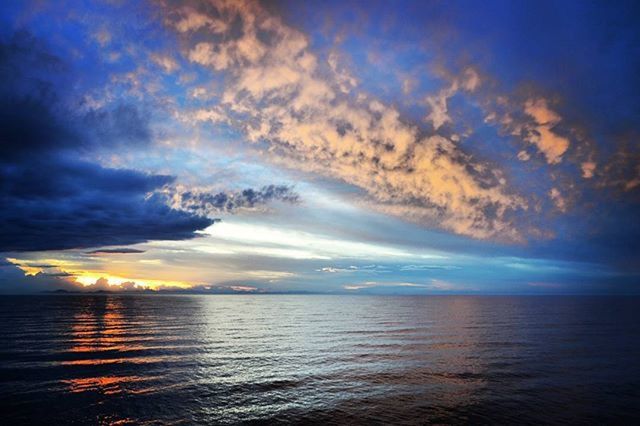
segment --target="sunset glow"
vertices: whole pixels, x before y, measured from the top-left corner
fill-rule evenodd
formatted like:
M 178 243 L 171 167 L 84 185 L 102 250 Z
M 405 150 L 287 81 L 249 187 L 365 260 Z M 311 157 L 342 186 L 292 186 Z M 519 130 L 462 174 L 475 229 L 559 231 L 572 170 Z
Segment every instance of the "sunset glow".
M 2 145 L 0 197 L 3 201 L 0 278 L 5 292 L 165 290 L 191 289 L 198 292 L 235 292 L 234 287 L 248 287 L 264 293 L 373 293 L 604 294 L 637 292 L 640 182 L 634 52 L 638 32 L 606 25 L 618 11 L 574 2 L 554 6 L 555 20 L 541 36 L 533 23 L 547 21 L 545 6 L 497 4 L 490 6 L 463 2 L 442 8 L 436 3 L 307 4 L 303 2 L 187 1 L 55 3 L 15 2 L 2 6 Z M 575 21 L 572 16 L 603 16 Z M 572 48 L 577 36 L 581 49 Z
M 0 399 L 3 425 L 424 425 L 640 424 L 640 0 L 5 0 L 0 2 Z

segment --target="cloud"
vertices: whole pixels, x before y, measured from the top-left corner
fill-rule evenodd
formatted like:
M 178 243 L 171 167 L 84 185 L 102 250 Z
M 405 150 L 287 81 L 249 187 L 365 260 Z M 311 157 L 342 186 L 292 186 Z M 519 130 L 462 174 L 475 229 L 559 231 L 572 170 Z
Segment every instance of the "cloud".
M 146 250 L 142 250 L 130 248 L 115 248 L 113 249 L 102 249 L 90 251 L 87 253 L 92 254 L 135 254 L 144 253 L 145 251 Z
M 212 224 L 212 220 L 168 207 L 160 198 L 148 195 L 175 180 L 172 176 L 146 174 L 132 170 L 108 168 L 79 159 L 81 155 L 96 149 L 112 149 L 118 146 L 149 143 L 150 135 L 147 119 L 135 107 L 122 105 L 109 109 L 78 112 L 58 89 L 70 72 L 60 73 L 65 65 L 29 34 L 21 33 L 0 44 L 0 77 L 4 78 L 0 93 L 0 196 L 0 251 L 35 251 L 132 244 L 156 239 L 169 240 L 193 238 L 196 232 Z
M 385 282 L 369 281 L 353 284 L 347 284 L 343 285 L 344 290 L 355 291 L 365 289 L 371 289 L 377 287 L 383 287 L 387 288 L 394 287 L 425 288 L 427 288 L 430 286 L 423 284 L 419 284 L 408 282 Z
M 439 279 L 431 279 L 429 283 L 398 282 L 376 281 L 368 281 L 359 283 L 343 285 L 342 289 L 349 291 L 366 292 L 391 291 L 396 291 L 400 289 L 404 289 L 404 291 L 415 292 L 416 290 L 442 292 L 448 292 L 463 289 L 459 286 Z
M 323 267 L 316 270 L 316 272 L 331 273 L 360 273 L 371 274 L 386 273 L 390 273 L 391 271 L 388 267 L 380 265 L 373 264 L 369 265 L 365 265 L 359 266 L 351 265 L 347 267 Z
M 433 279 L 428 283 L 424 283 L 379 281 L 368 281 L 352 284 L 346 284 L 342 286 L 343 289 L 351 292 L 374 293 L 396 292 L 399 291 L 413 293 L 417 291 L 424 291 L 447 292 L 461 289 L 461 287 L 442 280 Z
M 27 275 L 15 264 L 4 259 L 0 259 L 0 293 L 23 293 L 47 291 L 60 290 L 72 291 L 77 289 L 78 284 L 73 282 L 73 278 L 64 273 L 47 273 L 41 272 L 31 275 Z
M 399 111 L 374 99 L 357 87 L 357 82 L 340 65 L 338 55 L 330 55 L 325 61 L 310 50 L 306 36 L 287 25 L 254 2 L 214 2 L 207 8 L 187 2 L 188 6 L 167 6 L 167 20 L 184 38 L 189 59 L 214 71 L 226 71 L 225 91 L 220 96 L 221 105 L 215 105 L 215 114 L 207 115 L 210 120 L 228 123 L 244 131 L 248 139 L 256 143 L 268 142 L 268 157 L 275 163 L 334 178 L 362 189 L 373 208 L 430 226 L 439 227 L 476 238 L 523 239 L 511 218 L 527 208 L 526 200 L 512 193 L 502 172 L 493 165 L 484 163 L 466 153 L 452 141 L 442 136 L 425 134 L 418 126 L 402 118 Z M 212 31 L 201 25 L 197 37 L 181 31 L 184 22 L 203 21 L 197 14 L 219 19 L 229 24 L 224 31 Z M 479 77 L 471 71 L 456 83 L 456 89 L 475 90 L 480 83 Z
M 549 195 L 551 199 L 555 205 L 560 211 L 565 212 L 567 209 L 567 202 L 565 198 L 558 189 L 554 187 L 549 191 Z
M 51 273 L 43 272 L 42 275 L 49 277 L 72 277 L 75 275 L 65 272 L 55 272 Z
M 205 27 L 209 29 L 214 33 L 220 33 L 225 31 L 228 29 L 228 25 L 224 22 L 220 20 L 198 12 L 194 9 L 186 7 L 181 10 L 181 17 L 178 21 L 174 23 L 175 27 L 178 31 L 183 33 L 186 32 L 195 31 Z
M 358 271 L 359 268 L 355 266 L 351 266 L 347 268 L 331 267 L 323 267 L 317 270 L 317 272 L 330 273 L 350 273 Z
M 1 101 L 0 120 L 2 119 L 0 153 L 6 159 L 32 157 L 34 152 L 50 153 L 83 154 L 95 149 L 106 148 L 141 146 L 148 144 L 152 136 L 148 116 L 136 106 L 124 103 L 103 104 L 98 108 L 72 97 L 72 93 L 61 89 L 75 85 L 75 74 L 68 64 L 50 52 L 43 42 L 26 32 L 17 32 L 6 40 L 0 39 L 0 77 L 2 81 L 0 88 Z
M 20 164 L 13 162 L 8 173 L 5 162 L 1 173 L 3 184 L 0 199 L 4 207 L 0 213 L 0 251 L 33 251 L 92 247 L 110 245 L 125 245 L 154 240 L 171 240 L 192 238 L 196 236 L 195 232 L 212 224 L 212 220 L 170 208 L 158 197 L 147 198 L 147 193 L 171 181 L 169 177 L 143 174 L 137 172 L 103 168 L 89 163 L 64 161 L 50 157 L 47 161 L 35 160 Z
M 150 57 L 153 62 L 160 67 L 167 73 L 172 73 L 180 68 L 180 67 L 176 60 L 170 56 L 166 55 L 158 54 L 157 53 L 150 56 Z
M 601 188 L 614 188 L 624 193 L 627 193 L 640 188 L 640 154 L 631 146 L 624 145 L 620 148 L 605 161 L 597 175 L 598 179 L 597 186 Z
M 112 35 L 110 31 L 106 28 L 102 27 L 94 33 L 92 34 L 92 38 L 102 47 L 104 47 L 111 43 L 112 37 Z
M 460 266 L 450 265 L 426 265 L 422 264 L 418 265 L 412 265 L 405 265 L 400 268 L 401 271 L 419 271 L 442 270 L 458 270 L 462 268 Z
M 233 286 L 229 286 L 230 289 L 237 292 L 254 292 L 258 290 L 256 287 L 248 286 L 237 285 Z
M 452 121 L 448 113 L 448 107 L 447 102 L 452 97 L 461 89 L 468 92 L 473 92 L 480 86 L 480 78 L 477 72 L 471 68 L 467 68 L 461 78 L 454 78 L 450 86 L 440 91 L 435 95 L 430 95 L 425 98 L 425 102 L 430 110 L 429 114 L 425 117 L 425 121 L 432 123 L 434 129 L 437 130 L 444 125 Z
M 98 145 L 108 145 L 112 147 L 115 145 L 124 146 L 130 146 L 140 143 L 144 144 L 149 142 L 151 138 L 151 131 L 149 127 L 149 119 L 136 106 L 125 104 L 121 104 L 111 108 L 105 108 L 98 110 L 93 109 L 88 111 L 82 118 L 81 126 L 85 137 L 89 140 L 93 140 Z
M 428 287 L 433 290 L 446 291 L 451 291 L 458 290 L 461 288 L 460 287 L 452 283 L 445 281 L 437 279 L 432 279 L 430 285 L 429 283 Z
M 263 207 L 267 204 L 276 201 L 294 204 L 300 202 L 300 197 L 290 186 L 282 185 L 267 185 L 257 189 L 248 188 L 238 191 L 222 191 L 213 193 L 200 189 L 183 190 L 182 188 L 170 188 L 165 190 L 164 195 L 169 198 L 169 203 L 176 208 L 204 215 L 214 215 L 220 213 L 234 213 L 240 211 L 256 210 Z
M 84 287 L 84 290 L 89 291 L 110 291 L 111 289 L 116 287 L 117 286 L 112 286 L 107 278 L 101 277 L 95 281 L 95 283 L 88 285 Z
M 540 151 L 544 154 L 549 164 L 556 164 L 560 162 L 563 155 L 569 147 L 570 143 L 568 139 L 557 134 L 553 129 L 561 120 L 560 116 L 548 107 L 546 99 L 530 99 L 525 102 L 524 110 L 526 114 L 533 118 L 535 122 L 535 126 L 530 130 L 526 139 L 537 146 Z
M 597 166 L 595 162 L 592 161 L 582 162 L 581 165 L 582 177 L 586 179 L 589 179 L 593 177 Z
M 540 96 L 527 97 L 522 103 L 519 96 L 508 96 L 491 93 L 482 102 L 486 114 L 485 123 L 496 125 L 504 132 L 532 145 L 545 159 L 548 165 L 556 165 L 560 163 L 570 147 L 571 143 L 569 138 L 560 134 L 560 132 L 570 134 L 577 138 L 576 131 L 566 126 L 561 126 L 563 119 L 557 112 L 551 109 L 549 100 Z M 531 157 L 530 153 L 525 150 L 520 150 L 516 157 L 521 161 L 528 161 Z

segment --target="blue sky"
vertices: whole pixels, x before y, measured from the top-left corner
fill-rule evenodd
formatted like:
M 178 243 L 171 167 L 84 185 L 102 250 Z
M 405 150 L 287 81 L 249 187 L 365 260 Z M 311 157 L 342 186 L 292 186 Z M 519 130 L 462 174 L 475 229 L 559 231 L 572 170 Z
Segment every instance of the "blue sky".
M 0 291 L 190 289 L 206 292 L 324 292 L 394 294 L 625 294 L 638 292 L 640 157 L 637 126 L 640 113 L 640 9 L 634 2 L 486 2 L 265 2 L 66 2 L 12 2 L 0 8 L 1 152 L 0 275 Z

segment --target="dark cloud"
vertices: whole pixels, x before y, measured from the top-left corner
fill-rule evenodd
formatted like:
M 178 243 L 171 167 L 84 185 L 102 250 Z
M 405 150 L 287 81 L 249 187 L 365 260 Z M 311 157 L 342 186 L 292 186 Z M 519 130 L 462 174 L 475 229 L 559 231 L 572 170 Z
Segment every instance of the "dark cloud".
M 74 86 L 74 72 L 60 59 L 48 51 L 46 46 L 27 32 L 18 32 L 6 41 L 0 40 L 0 143 L 0 153 L 5 158 L 32 157 L 34 150 L 46 155 L 62 152 L 69 154 L 69 150 L 79 153 L 85 153 L 94 149 L 147 144 L 151 138 L 148 115 L 137 106 L 115 102 L 99 108 L 86 106 L 86 102 L 69 96 L 68 88 Z
M 640 222 L 637 218 L 640 214 L 640 206 L 632 201 L 622 202 L 618 200 L 617 202 L 610 201 L 606 203 L 600 202 L 595 203 L 585 210 L 571 214 L 565 219 L 567 224 L 564 230 L 564 234 L 553 240 L 542 241 L 529 247 L 529 254 L 542 258 L 563 259 L 578 261 L 588 261 L 606 264 L 613 266 L 621 273 L 640 274 Z
M 33 251 L 133 244 L 151 240 L 174 240 L 192 238 L 197 230 L 203 229 L 212 224 L 212 220 L 168 207 L 158 196 L 147 198 L 147 192 L 160 187 L 172 179 L 162 176 L 148 175 L 127 170 L 108 169 L 82 162 L 69 162 L 60 160 L 30 164 L 0 164 L 0 201 L 4 207 L 0 212 L 0 251 Z
M 44 276 L 51 277 L 72 277 L 75 275 L 65 272 L 57 272 L 55 273 L 40 273 Z
M 214 194 L 194 190 L 192 191 L 178 192 L 172 195 L 177 197 L 182 208 L 189 211 L 197 212 L 201 214 L 208 214 L 224 212 L 234 212 L 241 209 L 253 209 L 264 205 L 270 202 L 275 201 L 290 203 L 298 203 L 300 199 L 299 195 L 294 191 L 292 187 L 284 185 L 268 185 L 258 189 L 246 189 L 234 192 L 219 192 Z
M 116 142 L 120 144 L 145 143 L 151 139 L 151 134 L 148 116 L 144 115 L 139 109 L 131 105 L 126 104 L 122 104 L 107 110 L 90 110 L 83 118 L 83 124 L 85 128 L 92 129 L 92 135 L 96 144 L 112 144 Z
M 16 265 L 4 259 L 0 259 L 0 293 L 9 294 L 29 293 L 36 292 L 62 290 L 71 291 L 75 291 L 81 286 L 73 281 L 69 275 L 63 272 L 59 273 L 45 273 L 41 272 L 34 275 L 27 275 Z
M 113 249 L 104 249 L 94 250 L 87 253 L 91 254 L 134 254 L 143 253 L 146 251 L 130 248 L 115 248 Z
M 77 113 L 72 102 L 61 94 L 60 84 L 65 79 L 64 64 L 28 34 L 22 33 L 0 44 L 0 196 L 0 251 L 33 251 L 135 244 L 150 240 L 177 240 L 195 237 L 195 232 L 211 225 L 214 221 L 189 212 L 169 208 L 161 197 L 148 195 L 175 180 L 172 176 L 146 174 L 131 170 L 106 168 L 78 158 L 92 150 L 114 148 L 122 144 L 143 143 L 149 139 L 148 120 L 135 107 L 118 105 L 110 109 Z

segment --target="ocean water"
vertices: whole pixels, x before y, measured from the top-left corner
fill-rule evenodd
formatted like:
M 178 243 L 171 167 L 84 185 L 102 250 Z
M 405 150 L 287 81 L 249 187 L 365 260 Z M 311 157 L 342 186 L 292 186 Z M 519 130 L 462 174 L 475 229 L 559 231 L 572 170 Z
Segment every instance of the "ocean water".
M 428 297 L 251 295 L 110 295 L 12 296 L 0 297 L 0 424 L 230 424 L 245 423 L 346 424 L 611 423 L 640 421 L 640 298 L 593 297 L 501 297 L 447 296 Z

